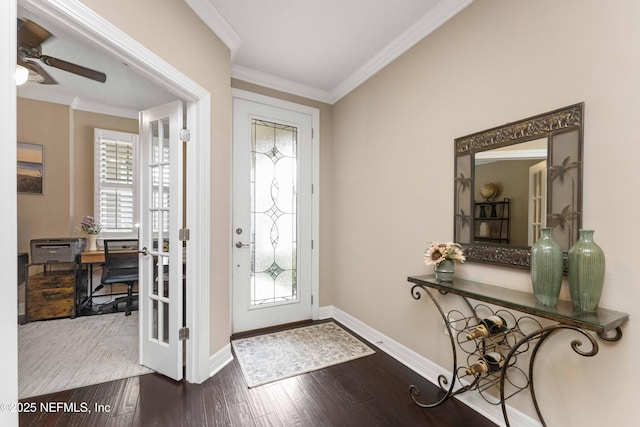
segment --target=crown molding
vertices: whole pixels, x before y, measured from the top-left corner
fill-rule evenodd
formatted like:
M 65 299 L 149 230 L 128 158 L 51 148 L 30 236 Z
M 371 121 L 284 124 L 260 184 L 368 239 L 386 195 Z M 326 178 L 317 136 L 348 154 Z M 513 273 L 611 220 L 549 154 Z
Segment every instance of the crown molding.
M 72 105 L 72 109 L 78 110 L 101 114 L 138 120 L 139 118 L 139 111 L 125 108 L 116 107 L 88 101 L 83 100 L 78 98 L 74 105 Z
M 295 82 L 291 80 L 279 77 L 257 70 L 237 65 L 233 65 L 231 74 L 233 78 L 265 87 L 285 92 L 291 94 L 318 101 L 330 104 L 334 102 L 331 93 L 311 86 Z
M 380 52 L 330 91 L 307 85 L 261 71 L 237 65 L 232 65 L 232 77 L 244 81 L 321 102 L 333 104 L 352 91 L 446 22 L 475 0 L 447 0 L 440 2 L 428 13 Z M 119 51 L 95 37 L 95 33 L 102 34 L 107 23 L 83 6 L 76 0 L 46 0 L 55 5 L 54 11 L 60 20 L 64 21 L 77 32 L 100 45 L 118 57 L 122 57 Z M 241 45 L 241 38 L 208 0 L 183 0 L 194 12 L 230 49 L 232 63 Z M 120 58 L 130 64 L 134 63 L 137 69 L 145 68 L 139 65 L 146 62 L 146 66 L 154 69 L 158 68 L 146 49 L 140 45 L 135 50 L 140 54 L 135 57 Z M 22 4 L 51 13 L 52 7 L 43 6 L 38 0 L 20 0 Z M 97 28 L 94 34 L 78 25 L 78 15 L 86 21 L 94 23 Z M 137 45 L 124 34 L 118 34 L 118 39 L 130 45 Z M 163 86 L 167 84 L 166 78 L 158 80 L 156 75 L 149 79 Z
M 441 1 L 430 11 L 361 67 L 349 76 L 342 82 L 332 90 L 333 104 L 360 85 L 434 31 L 473 2 L 475 0 L 448 0 L 446 1 Z
M 60 104 L 70 106 L 77 102 L 75 96 L 66 94 L 52 93 L 43 93 L 37 90 L 32 90 L 26 85 L 23 87 L 19 87 L 16 93 L 17 97 L 52 103 Z
M 18 97 L 22 98 L 51 103 L 59 104 L 68 106 L 72 109 L 113 116 L 134 119 L 139 119 L 139 112 L 135 110 L 107 105 L 84 100 L 74 96 L 55 94 L 45 94 L 37 92 L 33 92 L 20 90 Z
M 279 77 L 253 69 L 236 65 L 232 66 L 232 77 L 251 83 L 297 95 L 330 104 L 334 104 L 354 89 L 363 83 L 442 25 L 473 2 L 475 0 L 446 0 L 439 3 L 423 17 L 367 62 L 330 91 L 327 91 Z M 195 0 L 184 0 L 188 2 Z
M 209 0 L 183 0 L 193 11 L 221 40 L 231 51 L 231 61 L 233 61 L 238 51 L 241 44 L 241 38 L 232 27 L 211 3 Z

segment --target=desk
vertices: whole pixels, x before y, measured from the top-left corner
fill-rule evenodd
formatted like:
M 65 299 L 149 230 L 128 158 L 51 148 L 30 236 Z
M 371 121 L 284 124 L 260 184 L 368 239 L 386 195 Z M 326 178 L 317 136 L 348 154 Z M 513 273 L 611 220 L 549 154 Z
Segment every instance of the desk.
M 103 250 L 99 250 L 95 251 L 85 251 L 80 254 L 80 264 L 88 264 L 90 267 L 94 264 L 101 264 L 105 262 L 105 256 Z
M 81 266 L 88 266 L 88 287 L 85 300 L 80 302 L 77 309 L 78 314 L 82 314 L 82 310 L 87 307 L 87 305 L 91 306 L 92 302 L 94 289 L 93 286 L 93 268 L 94 264 L 104 264 L 105 260 L 104 250 L 99 250 L 95 251 L 84 251 L 80 253 L 80 262 Z

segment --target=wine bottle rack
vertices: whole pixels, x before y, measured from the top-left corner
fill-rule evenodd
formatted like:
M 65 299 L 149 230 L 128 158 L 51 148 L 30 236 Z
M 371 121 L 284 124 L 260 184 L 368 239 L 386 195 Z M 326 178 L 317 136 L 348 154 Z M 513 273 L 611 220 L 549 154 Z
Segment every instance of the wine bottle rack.
M 431 276 L 409 276 L 408 281 L 414 283 L 410 294 L 418 301 L 424 293 L 429 297 L 442 317 L 451 342 L 453 368 L 450 377 L 443 375 L 438 376 L 438 385 L 442 392 L 438 400 L 431 402 L 422 402 L 419 389 L 412 384 L 409 389 L 413 401 L 422 408 L 432 408 L 459 394 L 476 390 L 484 400 L 493 405 L 500 405 L 506 425 L 510 426 L 505 400 L 525 390 L 529 390 L 537 414 L 542 424 L 547 426 L 537 401 L 533 378 L 535 361 L 541 346 L 547 338 L 559 331 L 571 331 L 575 337 L 570 343 L 572 350 L 581 356 L 592 357 L 598 353 L 599 347 L 593 332 L 604 341 L 619 341 L 622 337 L 621 325 L 628 320 L 629 314 L 600 308 L 595 312 L 583 312 L 574 310 L 570 302 L 560 301 L 556 307 L 545 307 L 537 304 L 533 294 L 455 278 L 453 282 L 443 282 Z M 496 314 L 506 320 L 507 329 L 497 334 L 482 338 L 467 339 L 467 334 L 475 329 L 481 320 Z M 497 371 L 470 375 L 465 369 L 489 352 L 498 352 L 504 356 L 503 366 Z M 436 290 L 442 294 L 455 294 L 462 297 L 468 310 L 450 310 L 446 314 L 431 290 Z M 556 322 L 549 326 L 545 326 L 536 318 L 544 318 Z M 589 346 L 583 347 L 582 339 L 588 342 Z M 493 310 L 487 303 L 500 307 Z M 461 364 L 457 363 L 460 356 L 463 360 Z
M 506 378 L 505 400 L 529 387 L 529 380 L 527 375 L 518 365 L 519 356 L 528 351 L 528 346 L 515 351 L 507 363 L 506 356 L 527 333 L 525 331 L 542 328 L 540 322 L 529 316 L 517 318 L 509 311 L 500 309 L 494 311 L 488 305 L 478 304 L 472 307 L 473 315 L 465 317 L 459 310 L 451 310 L 446 315 L 445 325 L 455 337 L 457 347 L 465 358 L 465 363 L 456 369 L 455 375 L 457 380 L 462 384 L 468 384 L 468 390 L 475 388 L 486 402 L 495 405 L 499 405 L 501 371 L 497 371 L 473 375 L 469 375 L 465 371 L 467 367 L 472 365 L 486 354 L 492 352 L 496 352 L 504 356 L 506 368 L 505 372 Z M 467 334 L 472 331 L 479 325 L 479 321 L 492 315 L 498 315 L 504 318 L 507 322 L 508 327 L 506 331 L 483 338 L 468 339 Z

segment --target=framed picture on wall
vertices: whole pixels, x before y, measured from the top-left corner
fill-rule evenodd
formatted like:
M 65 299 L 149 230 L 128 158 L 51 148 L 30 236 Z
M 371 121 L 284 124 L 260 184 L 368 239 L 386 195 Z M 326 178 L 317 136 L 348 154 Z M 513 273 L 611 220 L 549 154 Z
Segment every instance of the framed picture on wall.
M 44 149 L 43 145 L 18 142 L 17 147 L 17 193 L 39 194 L 43 194 L 44 158 Z

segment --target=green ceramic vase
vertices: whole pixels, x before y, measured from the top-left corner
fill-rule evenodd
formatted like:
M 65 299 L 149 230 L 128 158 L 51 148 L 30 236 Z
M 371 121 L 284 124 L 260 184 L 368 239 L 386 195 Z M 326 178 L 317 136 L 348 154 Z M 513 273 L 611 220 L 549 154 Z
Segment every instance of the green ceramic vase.
M 435 265 L 434 270 L 435 274 L 435 278 L 439 280 L 449 282 L 453 281 L 454 271 L 454 260 L 446 259 L 439 264 Z
M 531 276 L 534 295 L 538 303 L 547 306 L 556 306 L 561 288 L 563 269 L 563 252 L 561 247 L 552 239 L 552 228 L 541 228 L 541 234 L 539 239 L 531 248 Z
M 580 230 L 580 240 L 570 249 L 568 254 L 569 270 L 568 276 L 570 293 L 572 302 L 575 308 L 586 311 L 596 311 L 602 292 L 604 280 L 605 266 L 605 258 L 604 253 L 600 247 L 594 242 L 593 238 L 594 230 Z

